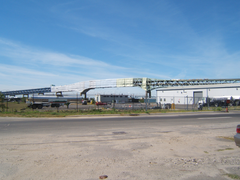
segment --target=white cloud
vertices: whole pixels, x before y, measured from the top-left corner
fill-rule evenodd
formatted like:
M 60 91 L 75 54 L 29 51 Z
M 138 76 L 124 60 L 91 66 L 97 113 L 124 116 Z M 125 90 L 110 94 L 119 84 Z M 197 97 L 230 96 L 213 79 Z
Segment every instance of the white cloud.
M 13 60 L 17 61 L 21 60 L 21 63 L 33 63 L 38 63 L 55 66 L 82 66 L 80 65 L 86 66 L 107 68 L 120 69 L 127 69 L 125 68 L 108 64 L 102 61 L 96 60 L 89 58 L 76 55 L 69 55 L 47 51 L 41 50 L 37 50 L 34 48 L 29 47 L 15 43 L 11 41 L 3 39 L 0 39 L 0 55 L 3 56 L 10 58 Z
M 52 76 L 56 77 L 57 76 L 53 74 L 40 71 L 38 71 L 22 67 L 18 66 L 2 64 L 0 64 L 0 70 L 2 75 L 4 76 L 19 75 L 19 74 L 31 76 Z
M 77 82 L 96 79 L 121 78 L 129 70 L 131 72 L 130 68 L 126 68 L 109 64 L 102 61 L 94 60 L 90 58 L 84 57 L 77 55 L 68 55 L 61 53 L 50 52 L 50 51 L 39 50 L 35 48 L 29 47 L 20 43 L 15 43 L 15 42 L 0 38 L 0 56 L 2 56 L 0 63 L 0 77 L 1 81 L 7 84 L 17 84 L 21 87 L 21 81 L 26 86 L 30 88 L 45 86 L 49 86 L 49 84 L 64 85 L 71 84 Z

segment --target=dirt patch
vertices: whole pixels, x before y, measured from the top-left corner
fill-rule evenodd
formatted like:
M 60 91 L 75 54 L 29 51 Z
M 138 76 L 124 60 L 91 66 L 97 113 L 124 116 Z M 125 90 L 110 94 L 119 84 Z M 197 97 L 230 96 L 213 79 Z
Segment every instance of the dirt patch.
M 227 127 L 233 127 L 223 130 L 224 124 L 217 125 L 195 126 L 162 127 L 150 126 L 146 124 L 146 128 L 134 127 L 128 127 L 125 132 L 122 128 L 108 129 L 101 129 L 101 132 L 93 132 L 86 134 L 76 133 L 60 134 L 56 135 L 50 134 L 39 134 L 25 135 L 23 134 L 0 137 L 0 179 L 16 179 L 20 180 L 31 179 L 70 179 L 97 180 L 101 176 L 106 175 L 109 180 L 130 180 L 170 179 L 233 179 L 240 165 L 239 149 L 231 139 L 234 134 L 235 123 L 229 123 Z M 224 139 L 224 141 L 219 141 L 219 139 Z

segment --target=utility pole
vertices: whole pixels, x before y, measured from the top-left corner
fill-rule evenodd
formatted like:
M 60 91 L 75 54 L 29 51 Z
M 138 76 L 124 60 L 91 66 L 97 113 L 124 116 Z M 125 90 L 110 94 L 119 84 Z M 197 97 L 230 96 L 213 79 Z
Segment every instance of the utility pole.
M 34 107 L 33 109 L 34 105 L 35 107 L 34 103 L 35 105 L 34 96 L 34 92 L 33 95 L 33 99 L 32 110 L 34 111 Z
M 145 98 L 146 110 L 147 112 L 147 101 L 148 91 L 146 91 Z
M 7 99 L 7 113 L 8 111 L 8 95 L 6 95 Z
M 77 93 L 77 113 L 78 111 L 78 91 Z
M 209 100 L 208 93 L 209 89 L 206 89 L 207 94 L 206 92 L 207 96 L 207 105 L 209 111 L 209 105 L 210 101 Z

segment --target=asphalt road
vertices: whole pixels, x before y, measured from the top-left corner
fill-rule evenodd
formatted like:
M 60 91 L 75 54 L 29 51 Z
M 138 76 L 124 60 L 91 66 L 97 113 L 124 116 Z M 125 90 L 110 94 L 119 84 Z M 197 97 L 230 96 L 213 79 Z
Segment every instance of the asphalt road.
M 100 117 L 94 117 L 90 116 L 69 118 L 32 118 L 0 118 L 0 135 L 23 133 L 25 134 L 44 133 L 51 133 L 62 134 L 71 132 L 74 133 L 85 133 L 101 131 L 101 129 L 112 129 L 116 128 L 124 130 L 129 127 L 134 127 L 143 128 L 147 126 L 155 127 L 156 126 L 169 127 L 183 125 L 198 125 L 218 123 L 223 123 L 236 122 L 236 124 L 240 124 L 240 113 L 238 112 L 224 113 L 226 112 L 219 112 L 215 113 L 198 113 L 176 114 L 147 115 L 137 116 L 126 116 L 118 117 L 120 116 L 110 117 L 106 116 Z

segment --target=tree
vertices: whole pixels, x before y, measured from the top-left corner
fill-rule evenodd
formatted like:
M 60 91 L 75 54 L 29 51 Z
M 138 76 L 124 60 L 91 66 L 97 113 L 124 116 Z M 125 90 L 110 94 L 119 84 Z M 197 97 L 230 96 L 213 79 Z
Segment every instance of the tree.
M 1 105 L 0 103 L 0 109 L 1 107 L 3 112 L 5 108 L 5 106 L 4 101 L 5 97 L 0 91 L 0 101 Z
M 25 103 L 26 103 L 26 99 L 28 99 L 26 97 L 22 97 L 21 101 Z

